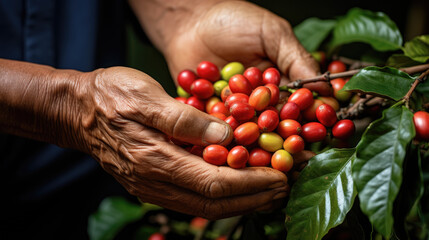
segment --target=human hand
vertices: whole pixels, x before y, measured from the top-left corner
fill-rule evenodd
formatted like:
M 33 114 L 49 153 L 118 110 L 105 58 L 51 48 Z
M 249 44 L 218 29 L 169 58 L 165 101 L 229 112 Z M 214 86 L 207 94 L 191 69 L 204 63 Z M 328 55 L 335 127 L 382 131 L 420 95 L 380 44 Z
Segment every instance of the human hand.
M 256 210 L 270 209 L 285 196 L 288 188 L 286 175 L 278 171 L 270 168 L 248 168 L 238 170 L 223 166 L 219 167 L 207 163 L 202 159 L 173 144 L 168 136 L 194 144 L 205 145 L 209 143 L 227 144 L 231 141 L 232 133 L 229 125 L 218 119 L 177 101 L 167 95 L 159 84 L 147 75 L 136 70 L 120 67 L 115 67 L 84 75 L 87 83 L 82 86 L 85 90 L 81 116 L 81 124 L 75 147 L 87 152 L 96 158 L 102 167 L 113 176 L 132 194 L 138 197 L 143 201 L 153 203 L 177 211 L 213 219 L 237 215 Z
M 270 66 L 276 65 L 286 77 L 292 80 L 302 79 L 316 76 L 319 70 L 317 63 L 311 56 L 300 44 L 294 35 L 291 26 L 287 21 L 264 9 L 248 2 L 240 1 L 224 1 L 205 8 L 198 8 L 199 14 L 193 14 L 184 25 L 180 34 L 174 34 L 163 51 L 166 57 L 171 72 L 174 77 L 183 69 L 193 69 L 201 60 L 208 60 L 221 67 L 229 62 L 236 61 L 243 63 L 245 67 L 256 66 L 263 70 Z M 326 82 L 304 84 L 305 87 L 318 92 L 322 95 L 330 95 L 332 90 Z

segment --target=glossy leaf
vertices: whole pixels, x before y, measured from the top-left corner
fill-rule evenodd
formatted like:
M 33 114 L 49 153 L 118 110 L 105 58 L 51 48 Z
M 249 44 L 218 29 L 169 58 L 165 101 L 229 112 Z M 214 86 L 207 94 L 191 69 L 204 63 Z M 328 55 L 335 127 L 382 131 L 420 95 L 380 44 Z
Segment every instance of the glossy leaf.
M 354 182 L 357 189 L 362 211 L 366 214 L 376 230 L 387 238 L 391 233 L 393 225 L 393 203 L 399 191 L 402 181 L 402 167 L 406 152 L 406 148 L 415 135 L 415 131 L 413 123 L 413 113 L 405 107 L 397 106 L 385 110 L 382 117 L 371 124 L 364 133 L 356 149 L 356 158 L 353 163 L 352 173 Z
M 423 63 L 429 60 L 429 35 L 422 35 L 424 36 L 419 36 L 410 41 L 405 43 L 403 49 L 405 55 L 409 57 L 415 61 Z
M 296 36 L 301 43 L 306 49 L 307 51 L 312 52 L 317 50 L 322 42 L 324 41 L 336 24 L 336 20 L 324 20 L 316 18 L 309 18 L 304 21 L 298 25 L 294 27 L 294 32 Z
M 302 171 L 298 180 L 292 187 L 290 199 L 286 208 L 286 227 L 288 231 L 287 239 L 309 239 L 313 240 L 320 239 L 332 228 L 343 222 L 346 215 L 352 206 L 356 194 L 351 173 L 351 166 L 354 155 L 354 149 L 331 149 L 310 159 L 307 167 Z
M 140 205 L 132 203 L 121 197 L 110 197 L 103 200 L 100 204 L 99 208 L 96 213 L 92 214 L 89 218 L 88 228 L 88 232 L 91 240 L 106 240 L 113 239 L 120 230 L 125 226 L 130 223 L 142 218 L 144 214 L 148 211 L 156 209 L 160 209 L 160 207 L 154 205 L 148 204 Z
M 412 208 L 419 200 L 423 194 L 423 176 L 421 166 L 421 161 L 419 147 L 415 145 L 411 144 L 408 148 L 407 153 L 405 159 L 403 170 L 403 181 L 397 198 L 394 203 L 394 225 L 395 235 L 400 239 L 408 239 L 409 237 L 408 233 L 406 229 L 406 225 L 405 221 L 410 212 Z
M 363 69 L 357 74 L 352 77 L 346 84 L 343 89 L 348 90 L 355 90 L 363 92 L 372 94 L 379 95 L 391 98 L 395 100 L 399 100 L 407 93 L 411 86 L 414 80 L 415 79 L 408 74 L 393 68 L 387 67 L 379 67 L 371 66 Z
M 381 12 L 372 12 L 367 10 L 363 10 L 358 8 L 355 8 L 350 10 L 344 18 L 339 20 L 333 31 L 333 39 L 331 43 L 333 47 L 344 44 L 354 42 L 363 42 L 371 45 L 375 50 L 382 51 L 390 51 L 400 49 L 403 41 L 399 30 L 396 25 L 388 16 Z

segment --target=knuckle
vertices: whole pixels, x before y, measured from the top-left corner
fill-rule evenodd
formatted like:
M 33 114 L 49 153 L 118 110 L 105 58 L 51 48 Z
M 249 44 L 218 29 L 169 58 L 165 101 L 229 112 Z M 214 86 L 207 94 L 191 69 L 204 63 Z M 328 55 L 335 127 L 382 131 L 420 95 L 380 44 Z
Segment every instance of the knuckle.
M 203 201 L 202 211 L 203 217 L 204 217 L 210 220 L 216 220 L 222 218 L 224 214 L 224 209 L 219 202 L 212 199 L 208 199 L 205 201 Z
M 227 193 L 224 181 L 222 181 L 222 179 L 212 177 L 208 179 L 207 179 L 202 192 L 207 197 L 213 199 L 222 197 L 226 195 Z

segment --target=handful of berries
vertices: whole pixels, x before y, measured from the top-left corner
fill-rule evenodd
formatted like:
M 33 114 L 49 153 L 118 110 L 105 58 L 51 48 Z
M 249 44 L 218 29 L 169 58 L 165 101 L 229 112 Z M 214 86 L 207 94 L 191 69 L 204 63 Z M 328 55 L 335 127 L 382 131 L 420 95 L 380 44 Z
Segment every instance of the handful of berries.
M 339 102 L 333 97 L 320 97 L 315 100 L 313 92 L 306 88 L 301 88 L 293 91 L 290 96 L 280 99 L 280 72 L 275 68 L 271 67 L 262 71 L 255 67 L 245 68 L 240 62 L 227 63 L 220 72 L 215 64 L 204 60 L 197 67 L 196 72 L 189 70 L 184 70 L 178 74 L 177 81 L 179 85 L 177 91 L 178 95 L 177 100 L 189 105 L 225 121 L 229 124 L 234 132 L 234 139 L 228 146 L 210 145 L 204 148 L 200 146 L 185 146 L 190 152 L 200 156 L 207 162 L 216 165 L 227 165 L 233 168 L 243 168 L 247 166 L 270 166 L 285 173 L 291 170 L 294 164 L 294 156 L 298 155 L 304 150 L 305 144 L 324 140 L 328 133 L 327 128 L 331 130 L 333 138 L 346 139 L 354 134 L 355 128 L 353 121 L 346 119 L 338 121 L 336 112 L 339 108 Z

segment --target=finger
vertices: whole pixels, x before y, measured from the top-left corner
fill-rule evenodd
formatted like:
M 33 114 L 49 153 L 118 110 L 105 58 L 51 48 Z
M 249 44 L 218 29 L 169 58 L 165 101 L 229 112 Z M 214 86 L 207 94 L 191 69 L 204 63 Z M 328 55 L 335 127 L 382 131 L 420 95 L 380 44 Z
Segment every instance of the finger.
M 177 146 L 171 145 L 169 148 L 165 147 L 167 157 L 174 159 L 174 161 L 166 161 L 165 167 L 170 173 L 170 182 L 174 184 L 191 190 L 209 198 L 215 198 L 261 192 L 266 190 L 285 186 L 288 180 L 285 174 L 272 168 L 260 167 L 239 169 L 235 169 L 224 166 L 217 166 L 207 163 L 202 159 L 185 151 Z
M 136 120 L 144 125 L 154 128 L 170 136 L 182 141 L 198 145 L 219 144 L 226 145 L 230 143 L 233 137 L 231 127 L 225 122 L 217 118 L 200 111 L 193 107 L 182 103 L 172 98 L 164 92 L 157 94 L 156 102 L 151 102 L 142 110 L 141 114 L 138 115 Z
M 316 76 L 319 72 L 319 68 L 317 63 L 309 53 L 296 41 L 297 47 L 296 45 L 297 51 L 297 58 L 293 59 L 289 70 L 289 75 L 292 80 L 304 79 L 309 78 Z M 332 94 L 332 88 L 327 82 L 323 81 L 308 83 L 303 85 L 303 87 L 307 88 L 313 91 L 317 92 L 321 95 L 328 96 Z
M 318 64 L 311 55 L 304 48 L 299 42 L 293 33 L 291 26 L 283 19 L 279 17 L 273 17 L 264 22 L 263 38 L 266 47 L 268 56 L 272 61 L 276 63 L 280 70 L 285 74 L 293 81 L 300 79 L 304 79 L 314 77 L 320 72 Z M 320 82 L 316 83 L 306 84 L 303 86 L 313 91 L 315 91 L 322 95 L 331 95 L 332 91 L 328 83 L 324 82 Z M 271 36 L 276 36 L 275 38 Z
M 133 140 L 133 145 L 127 147 L 132 150 L 132 157 L 134 163 L 133 170 L 134 175 L 143 179 L 149 176 L 154 180 L 168 182 L 190 190 L 207 197 L 214 198 L 260 192 L 286 185 L 288 180 L 285 174 L 272 168 L 259 167 L 240 169 L 235 169 L 224 166 L 217 166 L 207 163 L 203 159 L 188 152 L 182 148 L 173 144 L 166 138 L 157 130 L 149 128 L 144 128 L 142 125 L 135 123 L 128 124 L 136 126 L 128 129 L 133 129 L 129 134 Z
M 176 186 L 168 183 L 160 182 L 150 182 L 150 187 L 144 186 L 125 184 L 125 187 L 129 190 L 131 194 L 138 196 L 142 201 L 151 203 L 176 211 L 209 219 L 216 219 L 234 216 L 241 215 L 251 212 L 259 208 L 264 208 L 268 210 L 269 206 L 274 207 L 276 204 L 287 196 L 287 188 L 285 187 L 277 188 L 254 194 L 244 195 L 214 199 L 208 198 L 199 194 Z
M 284 198 L 279 198 L 281 199 L 276 199 L 271 202 L 270 202 L 267 204 L 262 206 L 255 210 L 256 211 L 271 211 L 275 209 L 285 208 L 287 203 Z M 286 196 L 289 196 L 290 194 L 290 190 L 286 190 Z

